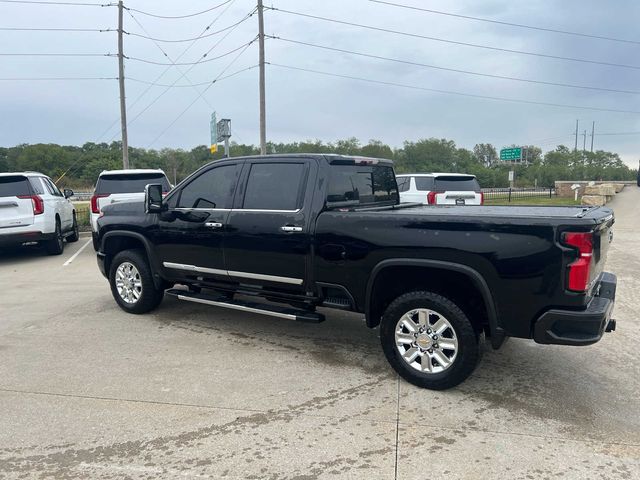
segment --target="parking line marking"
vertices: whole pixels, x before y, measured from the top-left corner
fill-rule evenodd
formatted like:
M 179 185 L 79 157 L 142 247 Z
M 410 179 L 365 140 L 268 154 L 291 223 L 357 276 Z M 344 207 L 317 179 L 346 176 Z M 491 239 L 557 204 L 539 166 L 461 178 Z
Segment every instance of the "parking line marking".
M 81 248 L 64 263 L 63 266 L 67 266 L 72 263 L 79 254 L 91 243 L 92 243 L 92 240 L 88 240 Z

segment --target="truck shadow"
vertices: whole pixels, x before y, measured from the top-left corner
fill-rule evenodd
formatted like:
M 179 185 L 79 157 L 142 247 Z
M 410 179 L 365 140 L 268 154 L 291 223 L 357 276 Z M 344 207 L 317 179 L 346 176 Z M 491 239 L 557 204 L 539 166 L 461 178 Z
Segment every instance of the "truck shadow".
M 0 247 L 0 265 L 5 265 L 9 264 L 22 263 L 36 262 L 43 257 L 49 257 L 46 251 L 38 245 L 26 245 L 28 246 L 6 247 Z

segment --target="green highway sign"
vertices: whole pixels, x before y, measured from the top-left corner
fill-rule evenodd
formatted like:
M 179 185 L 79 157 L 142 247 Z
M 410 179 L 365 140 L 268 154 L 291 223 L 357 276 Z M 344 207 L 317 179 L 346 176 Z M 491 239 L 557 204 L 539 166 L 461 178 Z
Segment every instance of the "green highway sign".
M 513 148 L 501 149 L 500 152 L 500 160 L 521 160 L 522 158 L 522 148 L 518 147 L 519 148 Z

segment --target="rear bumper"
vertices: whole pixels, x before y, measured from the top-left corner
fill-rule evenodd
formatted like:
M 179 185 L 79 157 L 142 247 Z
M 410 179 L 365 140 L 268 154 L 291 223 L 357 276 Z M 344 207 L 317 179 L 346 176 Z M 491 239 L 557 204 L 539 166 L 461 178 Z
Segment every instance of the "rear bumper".
M 537 343 L 581 346 L 588 345 L 598 342 L 602 337 L 604 333 L 615 330 L 615 320 L 611 319 L 615 301 L 617 280 L 616 275 L 604 272 L 596 289 L 597 295 L 593 297 L 585 309 L 579 311 L 555 309 L 550 310 L 541 315 L 535 323 L 533 337 Z
M 40 231 L 25 231 L 25 232 L 6 234 L 0 233 L 0 245 L 5 246 L 20 245 L 26 243 L 43 241 L 52 239 L 55 237 L 55 233 L 44 233 Z

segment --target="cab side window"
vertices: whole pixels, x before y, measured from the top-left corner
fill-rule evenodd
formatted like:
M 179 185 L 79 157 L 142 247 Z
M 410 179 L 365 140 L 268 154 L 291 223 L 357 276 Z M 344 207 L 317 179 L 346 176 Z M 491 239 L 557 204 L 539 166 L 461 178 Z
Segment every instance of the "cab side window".
M 179 199 L 177 203 L 177 208 L 224 209 L 231 208 L 233 198 L 233 194 L 238 180 L 239 165 L 225 165 L 218 167 L 212 168 L 202 173 L 182 188 Z
M 251 169 L 249 173 L 243 205 L 243 209 L 276 210 L 295 210 L 301 207 L 306 179 L 307 165 L 303 163 L 283 162 L 281 163 L 256 163 L 251 165 Z

